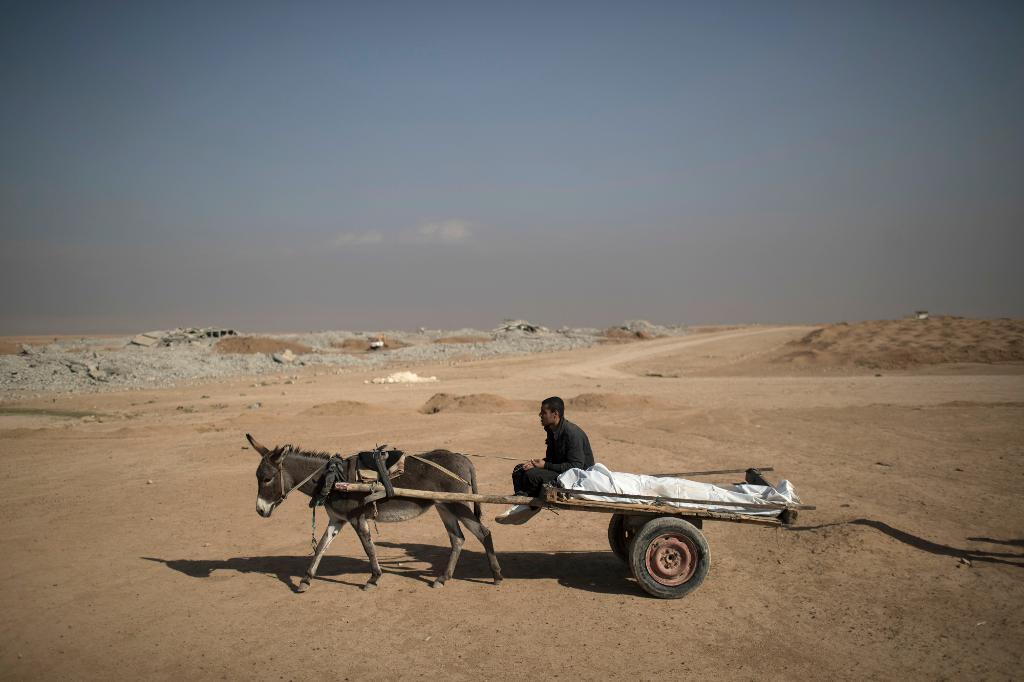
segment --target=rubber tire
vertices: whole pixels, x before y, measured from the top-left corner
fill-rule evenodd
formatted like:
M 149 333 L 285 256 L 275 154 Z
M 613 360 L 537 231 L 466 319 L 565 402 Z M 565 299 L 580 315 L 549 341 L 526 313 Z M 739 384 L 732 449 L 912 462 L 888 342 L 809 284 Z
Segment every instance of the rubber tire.
M 646 523 L 637 534 L 631 544 L 629 565 L 634 577 L 642 589 L 656 597 L 666 599 L 677 599 L 685 596 L 701 585 L 710 569 L 710 556 L 708 544 L 701 531 L 688 521 L 675 517 L 658 517 Z M 649 572 L 646 561 L 648 549 L 656 539 L 667 534 L 671 534 L 684 539 L 697 555 L 696 566 L 691 577 L 685 582 L 678 585 L 666 585 L 656 580 Z
M 631 543 L 635 533 L 627 530 L 624 515 L 616 513 L 611 516 L 608 528 L 608 538 L 611 549 L 615 555 L 625 563 L 629 564 L 629 552 Z

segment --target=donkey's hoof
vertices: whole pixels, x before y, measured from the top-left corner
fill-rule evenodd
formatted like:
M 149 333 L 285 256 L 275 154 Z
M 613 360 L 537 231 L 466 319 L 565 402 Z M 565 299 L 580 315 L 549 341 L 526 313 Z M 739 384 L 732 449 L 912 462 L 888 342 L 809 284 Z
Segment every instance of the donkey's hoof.
M 304 579 L 300 582 L 295 591 L 298 593 L 303 593 L 307 591 L 310 587 L 310 582 Z
M 503 578 L 501 577 L 495 577 L 493 581 L 493 583 L 496 587 L 501 585 L 503 582 Z
M 431 588 L 439 588 L 444 587 L 446 581 L 442 578 L 436 578 L 431 584 Z
M 368 582 L 362 586 L 362 590 L 365 591 L 370 591 L 375 589 L 378 587 L 377 583 L 372 582 Z

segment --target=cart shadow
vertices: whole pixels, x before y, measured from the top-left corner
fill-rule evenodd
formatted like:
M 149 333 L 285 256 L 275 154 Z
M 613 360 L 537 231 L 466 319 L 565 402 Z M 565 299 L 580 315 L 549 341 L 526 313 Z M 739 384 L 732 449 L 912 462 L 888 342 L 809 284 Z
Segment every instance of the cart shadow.
M 595 593 L 647 596 L 635 582 L 627 566 L 610 551 L 498 551 L 497 555 L 505 580 L 555 580 L 562 586 Z M 409 558 L 408 562 L 430 566 L 406 566 L 399 571 L 404 575 L 429 583 L 446 564 L 450 548 L 426 544 L 377 542 L 375 546 L 404 551 Z M 492 583 L 492 576 L 484 552 L 463 549 L 452 580 Z
M 788 532 L 801 532 L 842 525 L 858 525 L 873 528 L 904 544 L 932 554 L 981 562 L 995 563 L 1024 568 L 1024 554 L 1011 552 L 997 552 L 980 549 L 963 549 L 937 543 L 891 526 L 881 521 L 863 518 L 811 526 L 785 527 Z M 968 540 L 1002 544 L 1013 546 L 1021 546 L 1024 542 L 1020 540 L 1009 540 L 1003 541 L 971 536 Z
M 497 553 L 505 580 L 555 579 L 560 585 L 574 589 L 605 594 L 646 596 L 630 575 L 628 567 L 609 551 L 574 551 L 542 552 L 515 551 Z M 210 578 L 215 571 L 231 571 L 247 574 L 261 574 L 273 577 L 295 591 L 311 560 L 311 556 L 268 556 L 236 557 L 219 560 L 164 559 L 155 557 L 139 557 L 144 560 L 161 563 L 173 570 L 193 578 Z M 406 556 L 398 558 L 379 558 L 386 585 L 388 575 L 401 576 L 429 584 L 445 567 L 451 549 L 434 545 L 375 542 L 376 548 L 402 551 Z M 369 564 L 364 556 L 325 555 L 321 560 L 316 580 L 361 588 L 369 576 Z M 484 552 L 463 549 L 452 580 L 490 584 L 494 581 Z
M 1003 540 L 984 537 L 970 537 L 966 539 L 971 541 L 982 542 L 993 544 L 998 544 L 1019 547 L 1024 547 L 1024 539 L 1009 539 Z

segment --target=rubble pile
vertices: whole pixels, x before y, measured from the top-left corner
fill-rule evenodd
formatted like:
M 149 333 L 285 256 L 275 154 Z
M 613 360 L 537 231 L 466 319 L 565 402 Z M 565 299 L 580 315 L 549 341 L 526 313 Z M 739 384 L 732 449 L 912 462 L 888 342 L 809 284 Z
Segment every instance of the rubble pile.
M 494 330 L 495 333 L 521 332 L 530 334 L 545 333 L 549 331 L 546 327 L 532 324 L 525 320 L 513 320 L 505 320 L 501 326 Z
M 131 344 L 147 347 L 152 347 L 157 345 L 168 346 L 176 344 L 201 342 L 211 339 L 219 339 L 223 337 L 237 335 L 236 331 L 231 329 L 211 328 L 180 328 L 169 331 L 151 331 L 137 335 L 130 340 Z

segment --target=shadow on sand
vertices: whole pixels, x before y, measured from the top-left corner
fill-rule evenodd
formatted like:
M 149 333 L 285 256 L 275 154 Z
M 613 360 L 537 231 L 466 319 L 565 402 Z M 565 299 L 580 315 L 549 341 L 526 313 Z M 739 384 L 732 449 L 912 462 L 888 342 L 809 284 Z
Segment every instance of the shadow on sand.
M 508 580 L 554 579 L 563 586 L 590 592 L 640 596 L 647 596 L 634 581 L 627 566 L 610 551 L 578 551 L 542 552 L 514 551 L 497 553 L 504 578 Z M 242 573 L 257 573 L 275 577 L 295 591 L 311 560 L 310 556 L 256 556 L 211 560 L 169 559 L 140 557 L 145 560 L 162 563 L 174 570 L 194 578 L 209 578 L 214 571 L 227 570 Z M 378 558 L 384 573 L 383 584 L 387 584 L 390 576 L 402 576 L 430 584 L 447 563 L 450 548 L 433 545 L 383 542 L 374 542 L 378 550 L 392 550 L 406 554 L 398 558 Z M 316 580 L 361 587 L 369 577 L 369 565 L 365 557 L 327 555 L 321 561 Z M 484 553 L 464 548 L 452 580 L 491 584 L 492 576 Z
M 970 537 L 966 539 L 971 541 L 982 542 L 993 544 L 998 544 L 1017 547 L 1024 547 L 1024 539 L 1009 539 L 1003 540 L 984 537 Z
M 858 525 L 873 528 L 902 543 L 912 547 L 932 554 L 964 559 L 971 561 L 995 563 L 1024 568 L 1024 554 L 1011 552 L 996 552 L 979 549 L 963 549 L 937 543 L 893 527 L 886 523 L 871 519 L 860 518 L 847 521 L 810 526 L 799 526 L 785 528 L 790 532 L 799 532 L 844 525 Z M 971 536 L 968 540 L 1000 544 L 1011 546 L 1021 546 L 1022 540 L 997 540 Z M 1017 559 L 1022 561 L 1012 561 Z

